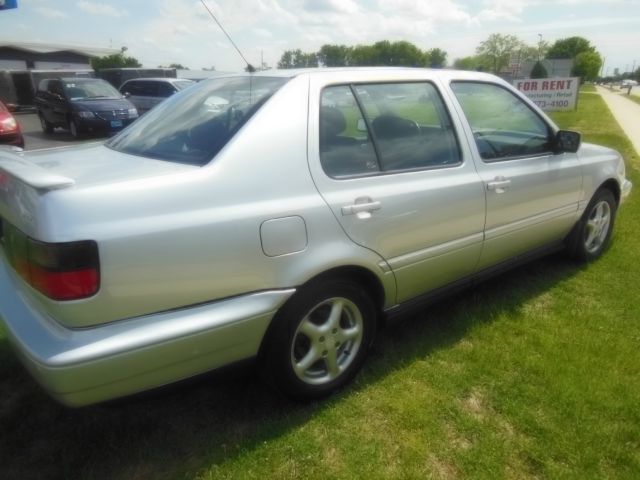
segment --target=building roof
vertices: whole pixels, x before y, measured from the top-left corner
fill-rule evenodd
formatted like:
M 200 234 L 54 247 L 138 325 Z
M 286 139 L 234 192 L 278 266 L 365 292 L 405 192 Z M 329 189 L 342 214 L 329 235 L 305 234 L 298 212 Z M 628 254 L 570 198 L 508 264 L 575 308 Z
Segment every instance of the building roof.
M 96 57 L 110 55 L 119 53 L 122 50 L 114 48 L 94 47 L 90 46 L 42 43 L 24 42 L 6 42 L 0 41 L 0 48 L 10 48 L 35 53 L 72 52 L 90 57 Z

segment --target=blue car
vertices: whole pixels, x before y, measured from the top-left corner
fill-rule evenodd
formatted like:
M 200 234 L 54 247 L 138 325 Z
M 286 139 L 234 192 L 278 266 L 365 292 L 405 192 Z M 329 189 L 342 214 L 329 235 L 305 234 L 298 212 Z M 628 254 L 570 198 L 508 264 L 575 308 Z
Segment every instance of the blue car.
M 41 81 L 35 98 L 35 102 L 43 132 L 50 134 L 57 127 L 67 128 L 75 139 L 86 134 L 103 135 L 109 135 L 119 131 L 138 118 L 138 112 L 134 105 L 126 99 L 113 87 L 107 82 L 101 79 L 89 78 L 59 78 L 55 79 L 45 79 Z

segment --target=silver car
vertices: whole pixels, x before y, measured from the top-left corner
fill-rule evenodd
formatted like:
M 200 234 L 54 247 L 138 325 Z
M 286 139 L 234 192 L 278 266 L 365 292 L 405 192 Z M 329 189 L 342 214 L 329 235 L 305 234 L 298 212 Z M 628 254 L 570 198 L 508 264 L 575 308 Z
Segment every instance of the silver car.
M 31 373 L 57 400 L 78 407 L 138 392 L 253 357 L 273 385 L 296 399 L 322 397 L 349 382 L 360 368 L 384 319 L 530 258 L 560 249 L 585 262 L 600 257 L 610 241 L 617 209 L 632 189 L 620 154 L 610 149 L 580 142 L 580 134 L 561 130 L 524 96 L 496 76 L 472 72 L 371 68 L 268 72 L 232 75 L 204 81 L 175 95 L 104 144 L 19 154 L 0 152 L 0 313 L 12 343 Z
M 140 114 L 145 113 L 169 97 L 182 90 L 196 83 L 189 79 L 166 78 L 137 78 L 126 81 L 121 85 L 119 90 L 130 102 L 134 104 Z

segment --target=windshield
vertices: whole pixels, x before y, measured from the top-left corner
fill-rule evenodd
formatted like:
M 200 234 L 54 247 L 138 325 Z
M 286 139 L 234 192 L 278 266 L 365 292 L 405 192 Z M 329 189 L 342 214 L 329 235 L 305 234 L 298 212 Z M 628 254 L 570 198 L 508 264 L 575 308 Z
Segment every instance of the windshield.
M 198 165 L 205 165 L 216 155 L 250 117 L 263 105 L 266 100 L 286 82 L 289 78 L 273 78 L 249 76 L 220 78 L 204 81 L 180 92 L 163 102 L 105 144 L 110 148 L 125 153 L 158 159 Z
M 63 89 L 67 97 L 71 100 L 89 99 L 98 98 L 121 98 L 122 96 L 115 88 L 105 81 L 95 79 L 97 80 L 62 80 Z

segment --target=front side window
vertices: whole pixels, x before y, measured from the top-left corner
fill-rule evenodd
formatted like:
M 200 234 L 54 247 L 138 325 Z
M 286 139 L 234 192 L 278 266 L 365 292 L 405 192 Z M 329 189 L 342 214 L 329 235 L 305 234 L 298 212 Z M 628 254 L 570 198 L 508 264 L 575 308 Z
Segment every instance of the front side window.
M 471 128 L 480 154 L 483 160 L 490 161 L 495 161 L 518 157 L 542 155 L 551 152 L 551 131 L 546 122 L 539 116 L 521 99 L 506 89 L 498 85 L 487 83 L 465 82 L 452 82 L 451 87 L 463 110 Z
M 125 153 L 157 159 L 197 165 L 204 165 L 212 159 L 244 124 L 289 78 L 278 78 L 247 76 L 219 78 L 202 82 L 171 97 L 153 109 L 110 140 L 105 145 L 110 148 Z
M 322 165 L 326 173 L 333 177 L 360 175 L 382 172 L 394 172 L 457 165 L 462 161 L 450 118 L 440 97 L 433 85 L 424 82 L 418 83 L 364 84 L 335 86 L 324 88 L 321 99 L 320 122 L 320 156 Z

